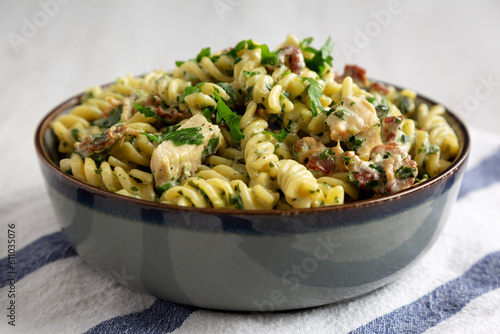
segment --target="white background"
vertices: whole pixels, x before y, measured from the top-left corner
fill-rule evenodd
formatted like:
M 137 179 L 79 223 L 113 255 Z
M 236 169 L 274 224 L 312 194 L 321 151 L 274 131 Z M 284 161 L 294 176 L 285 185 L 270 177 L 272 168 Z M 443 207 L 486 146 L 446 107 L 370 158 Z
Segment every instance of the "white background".
M 0 198 L 19 195 L 32 187 L 43 186 L 33 147 L 33 133 L 38 122 L 47 112 L 61 101 L 94 85 L 109 82 L 128 73 L 141 74 L 156 68 L 173 69 L 175 61 L 192 58 L 204 47 L 210 46 L 214 51 L 235 45 L 238 41 L 250 38 L 274 48 L 291 32 L 300 38 L 314 36 L 313 46 L 319 48 L 330 35 L 336 44 L 333 53 L 335 70 L 341 72 L 345 63 L 356 63 L 366 68 L 370 77 L 411 88 L 452 108 L 471 126 L 497 132 L 500 124 L 500 68 L 498 64 L 500 56 L 500 1 L 349 1 L 254 1 L 236 0 L 180 1 L 92 1 L 71 0 L 61 4 L 55 0 L 27 1 L 2 0 L 0 4 L 0 144 L 2 151 L 0 155 Z

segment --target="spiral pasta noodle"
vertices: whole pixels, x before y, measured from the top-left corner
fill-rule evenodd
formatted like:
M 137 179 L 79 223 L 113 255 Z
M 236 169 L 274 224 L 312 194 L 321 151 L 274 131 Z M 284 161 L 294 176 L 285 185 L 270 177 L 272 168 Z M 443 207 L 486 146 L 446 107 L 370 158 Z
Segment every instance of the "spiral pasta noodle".
M 173 71 L 156 70 L 139 77 L 126 75 L 106 87 L 92 87 L 81 96 L 80 103 L 51 122 L 51 127 L 58 140 L 58 149 L 61 155 L 60 168 L 82 182 L 118 194 L 172 205 L 222 209 L 299 209 L 343 204 L 365 198 L 383 196 L 401 191 L 438 174 L 448 167 L 457 155 L 460 147 L 457 135 L 447 121 L 445 108 L 441 106 L 429 106 L 421 102 L 414 91 L 406 89 L 401 90 L 367 79 L 364 69 L 354 65 L 346 65 L 343 75 L 333 72 L 331 52 L 333 44 L 329 38 L 318 50 L 311 46 L 312 38 L 300 39 L 291 35 L 275 50 L 251 40 L 243 40 L 233 47 L 214 53 L 204 47 L 197 56 L 187 61 L 177 62 Z

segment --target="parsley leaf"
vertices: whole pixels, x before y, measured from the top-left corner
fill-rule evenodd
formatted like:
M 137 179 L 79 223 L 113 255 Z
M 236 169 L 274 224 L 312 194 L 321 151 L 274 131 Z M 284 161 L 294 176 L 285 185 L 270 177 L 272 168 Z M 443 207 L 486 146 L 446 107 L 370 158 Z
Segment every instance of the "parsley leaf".
M 330 158 L 330 157 L 334 158 L 335 157 L 335 153 L 330 149 L 329 150 L 328 148 L 324 150 L 319 154 L 319 158 L 323 160 L 326 160 Z
M 281 78 L 283 78 L 289 74 L 292 73 L 290 69 L 286 70 L 281 76 Z
M 256 46 L 256 47 L 261 49 L 261 64 L 265 65 L 269 65 L 273 66 L 277 65 L 278 61 L 276 54 L 270 52 L 268 46 L 264 44 Z
M 427 149 L 426 154 L 435 154 L 439 152 L 440 152 L 440 150 L 439 146 L 433 144 L 429 144 L 428 148 Z
M 157 191 L 161 194 L 171 188 L 175 186 L 174 185 L 172 182 L 168 182 L 160 186 L 156 186 Z
M 215 108 L 212 106 L 201 109 L 203 110 L 202 111 L 202 115 L 212 124 L 211 117 L 215 111 Z
M 238 185 L 235 188 L 235 195 L 229 194 L 229 202 L 231 205 L 235 205 L 235 208 L 240 210 L 244 209 L 244 207 L 241 195 L 241 192 Z
M 416 170 L 417 169 L 407 166 L 403 165 L 397 170 L 395 174 L 398 179 L 405 179 L 416 176 L 414 174 L 414 173 Z
M 220 82 L 216 85 L 218 85 L 224 89 L 224 90 L 229 96 L 231 100 L 229 101 L 228 101 L 230 105 L 235 106 L 237 101 L 236 91 L 234 87 L 230 83 L 224 82 Z
M 251 72 L 243 70 L 243 74 L 245 78 L 249 78 L 255 75 L 260 74 L 260 72 L 259 71 L 255 71 Z
M 385 174 L 386 173 L 385 170 L 382 165 L 378 164 L 369 164 L 369 167 L 376 170 L 381 174 Z
M 215 153 L 219 145 L 219 136 L 212 138 L 208 141 L 207 145 L 203 151 L 202 154 L 201 160 L 202 160 L 206 157 Z
M 108 117 L 104 117 L 96 120 L 91 124 L 96 125 L 102 128 L 108 128 L 120 121 L 122 112 L 123 111 L 123 107 L 124 106 L 120 105 L 118 107 L 113 109 L 109 112 Z
M 151 108 L 142 106 L 143 105 L 135 104 L 135 103 L 133 104 L 137 111 L 143 114 L 144 116 L 149 117 L 153 117 L 159 119 L 159 117 Z
M 201 93 L 201 87 L 202 87 L 204 83 L 200 83 L 195 86 L 187 86 L 184 91 L 181 97 L 180 102 L 183 103 L 185 102 L 185 97 L 191 94 L 196 93 Z
M 73 128 L 75 129 L 70 130 L 70 132 L 73 138 L 77 141 L 79 141 L 79 129 L 77 128 Z
M 307 45 L 303 50 L 309 51 L 314 53 L 314 57 L 311 59 L 305 59 L 306 66 L 320 75 L 322 75 L 326 68 L 326 64 L 332 66 L 332 62 L 333 58 L 331 57 L 331 53 L 335 44 L 331 42 L 331 37 L 328 38 L 324 45 L 319 49 L 321 50 L 316 50 L 312 48 Z
M 356 138 L 356 136 L 354 135 L 349 138 L 349 139 L 346 143 L 347 146 L 349 146 L 350 150 L 356 151 L 363 146 L 363 145 L 366 140 L 365 138 Z
M 342 120 L 345 120 L 344 116 L 349 113 L 348 111 L 344 109 L 339 109 L 341 110 L 336 110 L 332 113 L 336 116 Z
M 302 78 L 310 82 L 310 84 L 307 91 L 310 101 L 310 105 L 312 113 L 313 116 L 317 116 L 318 112 L 318 109 L 322 112 L 326 113 L 326 111 L 323 107 L 320 101 L 320 99 L 323 94 L 323 90 L 318 82 L 318 81 L 308 77 Z
M 288 129 L 282 128 L 280 133 L 278 134 L 275 133 L 271 131 L 264 131 L 264 133 L 266 133 L 271 134 L 274 138 L 280 142 L 280 143 L 284 141 L 284 140 L 287 136 L 289 133 L 290 132 L 286 130 Z
M 144 132 L 142 133 L 152 141 L 156 141 L 160 143 L 167 140 L 171 140 L 175 146 L 178 146 L 186 144 L 191 145 L 199 145 L 203 144 L 204 137 L 201 132 L 201 127 L 196 127 L 192 128 L 186 128 L 157 135 L 152 134 Z
M 308 48 L 312 42 L 313 41 L 313 37 L 309 37 L 304 39 L 300 42 L 299 47 L 303 50 L 304 50 Z
M 223 100 L 218 94 L 214 92 L 215 97 L 217 101 L 217 109 L 216 120 L 218 124 L 223 119 L 229 127 L 231 135 L 232 135 L 236 142 L 238 142 L 245 137 L 244 136 L 240 129 L 240 121 L 241 121 L 240 117 L 227 106 Z
M 227 54 L 236 60 L 238 56 L 238 52 L 244 49 L 247 47 L 252 50 L 257 48 L 261 49 L 261 64 L 275 66 L 278 62 L 277 55 L 270 51 L 267 45 L 263 44 L 259 45 L 255 45 L 251 39 L 248 40 L 244 40 L 238 43 L 234 48 L 227 52 Z
M 196 62 L 200 62 L 202 58 L 206 56 L 209 57 L 210 57 L 210 52 L 211 54 L 210 47 L 206 47 L 208 48 L 203 48 L 198 54 L 196 57 Z
M 227 52 L 227 55 L 230 56 L 235 59 L 238 57 L 237 55 L 239 51 L 245 48 L 247 44 L 247 40 L 242 40 L 244 41 L 239 42 L 234 48 Z

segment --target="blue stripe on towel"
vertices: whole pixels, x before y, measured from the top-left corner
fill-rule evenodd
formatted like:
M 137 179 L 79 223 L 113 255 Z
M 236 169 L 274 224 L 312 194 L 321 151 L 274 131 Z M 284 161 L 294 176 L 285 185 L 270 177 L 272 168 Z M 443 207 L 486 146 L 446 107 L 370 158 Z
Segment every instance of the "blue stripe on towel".
M 90 329 L 86 334 L 129 333 L 146 333 L 150 334 L 159 333 L 169 333 L 180 327 L 184 322 L 196 308 L 173 303 L 157 299 L 149 308 L 143 311 L 113 318 L 103 322 Z
M 384 315 L 365 325 L 351 332 L 352 334 L 359 333 L 421 333 L 454 315 L 474 299 L 482 295 L 500 287 L 500 251 L 488 255 L 475 264 L 465 273 L 461 276 L 439 287 L 430 293 L 413 302 L 394 311 Z
M 473 191 L 488 187 L 490 185 L 496 182 L 500 182 L 500 148 L 492 155 L 480 162 L 477 166 L 472 169 L 467 171 L 464 176 L 462 184 L 461 189 L 458 196 L 459 199 Z
M 11 256 L 11 260 L 16 260 L 9 263 L 9 257 L 7 257 L 0 259 L 0 271 L 7 279 L 5 280 L 0 280 L 0 288 L 2 288 L 10 283 L 8 279 L 11 275 L 13 275 L 17 281 L 46 264 L 77 255 L 76 251 L 72 248 L 67 240 L 61 232 L 57 232 L 40 238 L 21 249 L 17 250 L 15 253 L 15 258 Z M 10 267 L 12 263 L 14 266 Z

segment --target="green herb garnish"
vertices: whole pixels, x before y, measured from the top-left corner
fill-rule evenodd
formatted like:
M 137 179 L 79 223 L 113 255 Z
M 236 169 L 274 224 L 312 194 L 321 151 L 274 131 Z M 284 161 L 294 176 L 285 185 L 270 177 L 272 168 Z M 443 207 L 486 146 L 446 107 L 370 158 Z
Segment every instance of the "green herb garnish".
M 319 154 L 319 158 L 323 160 L 326 160 L 330 158 L 330 157 L 334 158 L 335 157 L 335 153 L 330 149 L 325 149 Z
M 235 195 L 229 194 L 229 202 L 230 204 L 235 206 L 235 208 L 240 210 L 244 209 L 244 207 L 242 199 L 240 190 L 238 186 L 236 186 L 235 189 L 236 193 Z
M 264 133 L 266 133 L 271 134 L 274 138 L 280 142 L 280 143 L 284 141 L 284 140 L 287 136 L 289 133 L 289 129 L 287 132 L 287 129 L 283 128 L 282 128 L 280 133 L 278 134 L 275 133 L 271 131 L 264 131 Z
M 308 97 L 309 95 L 311 111 L 313 116 L 317 116 L 318 112 L 318 108 L 321 112 L 326 113 L 326 111 L 323 107 L 320 101 L 320 99 L 323 94 L 323 90 L 318 81 L 308 77 L 302 78 L 310 82 L 310 84 L 307 91 Z
M 121 115 L 123 110 L 123 106 L 119 104 L 119 106 L 113 109 L 109 112 L 108 117 L 104 117 L 96 120 L 91 124 L 98 126 L 102 128 L 108 128 L 119 122 L 121 119 Z
M 215 153 L 219 145 L 219 136 L 212 138 L 208 141 L 207 145 L 203 151 L 202 154 L 201 160 L 202 160 L 206 159 L 204 158 L 211 155 Z
M 233 87 L 230 83 L 224 82 L 220 82 L 216 85 L 218 85 L 225 90 L 224 91 L 228 94 L 230 98 L 229 104 L 233 106 L 236 106 L 237 100 L 236 92 L 234 86 Z
M 198 54 L 196 57 L 196 62 L 200 62 L 202 58 L 206 56 L 209 57 L 210 57 L 210 52 L 211 54 L 210 47 L 206 47 L 208 48 L 203 48 Z
M 202 93 L 201 88 L 204 84 L 204 82 L 203 82 L 201 83 L 200 83 L 195 86 L 187 86 L 184 91 L 180 99 L 180 102 L 183 103 L 185 102 L 185 97 L 194 93 Z
M 167 140 L 171 140 L 175 146 L 178 146 L 186 144 L 189 145 L 199 145 L 203 144 L 204 135 L 201 132 L 202 127 L 195 127 L 191 128 L 185 128 L 158 135 L 156 135 L 144 132 L 142 133 L 152 141 L 155 141 L 161 143 Z
M 315 49 L 309 46 L 312 41 L 312 37 L 311 39 L 304 42 L 304 39 L 299 46 L 305 51 L 312 52 L 314 55 L 312 59 L 305 59 L 306 66 L 320 75 L 322 75 L 327 66 L 326 65 L 332 66 L 332 62 L 333 58 L 331 57 L 331 53 L 335 44 L 331 42 L 331 37 L 328 38 L 324 45 L 318 50 Z
M 406 179 L 412 177 L 414 177 L 414 173 L 416 170 L 417 169 L 407 166 L 401 166 L 395 173 L 395 174 L 398 179 Z
M 383 169 L 382 165 L 378 164 L 369 164 L 369 167 L 378 171 L 379 173 L 384 174 L 386 173 L 384 167 Z
M 349 139 L 346 143 L 349 147 L 351 150 L 356 151 L 361 147 L 362 147 L 364 143 L 367 140 L 364 138 L 357 138 L 357 137 L 353 135 Z
M 238 142 L 245 137 L 244 136 L 240 129 L 240 122 L 241 120 L 239 116 L 228 107 L 220 96 L 216 93 L 214 93 L 215 97 L 217 101 L 216 111 L 217 109 L 216 118 L 217 123 L 220 123 L 222 119 L 229 126 L 230 132 L 236 142 Z
M 245 78 L 249 78 L 255 75 L 260 74 L 260 72 L 259 71 L 255 71 L 251 72 L 243 70 L 243 74 Z

